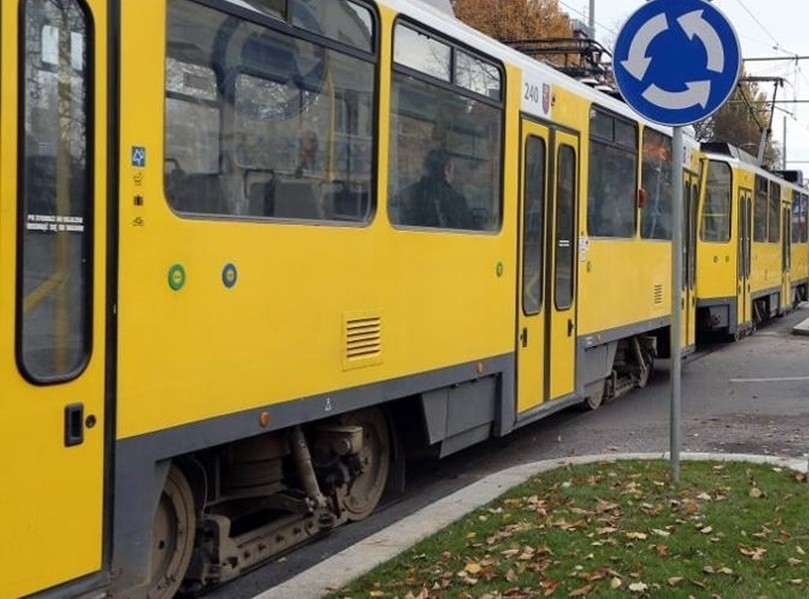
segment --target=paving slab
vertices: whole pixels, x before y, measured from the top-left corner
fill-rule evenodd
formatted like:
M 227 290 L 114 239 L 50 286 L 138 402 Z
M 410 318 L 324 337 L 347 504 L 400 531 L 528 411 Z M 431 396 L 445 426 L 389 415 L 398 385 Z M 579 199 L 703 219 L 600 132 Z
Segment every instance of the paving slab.
M 283 583 L 257 595 L 252 599 L 316 599 L 337 590 L 381 564 L 386 562 L 478 508 L 486 504 L 537 474 L 569 465 L 586 464 L 606 461 L 668 459 L 667 453 L 616 453 L 544 460 L 515 466 L 488 476 L 418 511 L 381 531 L 342 551 Z M 694 452 L 681 454 L 681 461 L 746 462 L 790 468 L 801 473 L 807 473 L 807 460 L 774 456 Z

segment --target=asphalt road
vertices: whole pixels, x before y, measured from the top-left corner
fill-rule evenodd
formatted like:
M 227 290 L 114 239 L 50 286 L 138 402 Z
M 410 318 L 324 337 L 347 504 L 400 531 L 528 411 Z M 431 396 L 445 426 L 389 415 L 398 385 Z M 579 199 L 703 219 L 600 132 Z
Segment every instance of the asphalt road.
M 571 408 L 499 439 L 494 439 L 437 462 L 429 462 L 409 471 L 407 494 L 389 502 L 366 521 L 341 527 L 322 539 L 207 594 L 206 599 L 246 599 L 283 581 L 428 504 L 495 471 L 521 463 L 566 456 L 618 452 L 661 452 L 669 450 L 669 387 L 666 361 L 659 361 L 650 385 L 590 413 Z M 740 342 L 710 346 L 686 361 L 682 379 L 682 450 L 756 454 L 802 457 L 809 452 L 809 338 L 791 335 L 791 327 L 809 317 L 809 303 L 799 309 Z

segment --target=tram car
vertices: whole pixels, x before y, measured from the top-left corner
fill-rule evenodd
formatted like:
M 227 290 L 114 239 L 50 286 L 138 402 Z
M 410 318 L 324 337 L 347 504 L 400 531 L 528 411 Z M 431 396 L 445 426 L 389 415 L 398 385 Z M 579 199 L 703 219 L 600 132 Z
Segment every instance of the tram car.
M 432 7 L 402 0 L 13 0 L 0 5 L 0 465 L 4 480 L 0 511 L 6 515 L 0 596 L 75 596 L 104 589 L 117 597 L 168 597 L 223 582 L 342 523 L 369 516 L 385 491 L 402 489 L 406 456 L 425 452 L 442 457 L 573 404 L 597 405 L 645 383 L 670 334 L 672 179 L 684 176 L 691 224 L 706 180 L 697 142 L 673 149 L 670 131 L 638 120 L 624 104 L 495 42 Z M 689 230 L 683 305 L 695 305 L 695 223 Z M 694 345 L 695 310 L 688 310 L 680 336 L 684 350 Z M 753 243 L 753 251 L 777 268 L 778 249 Z M 686 151 L 685 171 L 672 173 L 671 155 Z M 732 184 L 756 190 L 754 176 Z M 725 157 L 733 173 L 744 168 Z
M 809 268 L 809 245 L 807 241 L 807 191 L 799 171 L 771 172 L 761 169 L 754 157 L 739 149 L 724 143 L 704 143 L 702 149 L 707 165 L 706 189 L 701 208 L 700 230 L 697 245 L 698 280 L 697 287 L 697 327 L 700 332 L 717 332 L 737 338 L 752 331 L 763 322 L 788 310 L 798 302 L 807 300 Z

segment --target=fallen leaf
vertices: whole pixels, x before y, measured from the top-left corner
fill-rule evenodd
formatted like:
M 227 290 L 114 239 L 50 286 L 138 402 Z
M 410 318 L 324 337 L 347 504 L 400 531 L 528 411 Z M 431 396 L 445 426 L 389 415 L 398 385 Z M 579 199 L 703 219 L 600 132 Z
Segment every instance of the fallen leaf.
M 805 551 L 799 546 L 796 546 L 796 552 L 800 554 L 801 555 L 805 555 Z
M 589 584 L 574 590 L 569 593 L 567 597 L 580 597 L 588 595 L 593 589 L 593 584 Z
M 627 538 L 633 540 L 646 540 L 648 536 L 647 534 L 640 532 L 627 532 L 626 535 Z
M 715 574 L 716 572 L 712 566 L 704 566 L 702 570 L 703 573 L 711 575 Z
M 754 548 L 746 545 L 739 545 L 739 551 L 744 555 L 751 558 L 752 560 L 757 561 L 761 560 L 764 554 L 767 550 L 763 548 L 759 547 Z
M 712 531 L 713 533 L 713 528 L 711 526 L 707 526 L 699 530 L 703 534 L 710 534 Z
M 716 571 L 720 574 L 727 575 L 731 575 L 733 574 L 733 570 L 727 567 L 723 567 Z
M 619 577 L 613 577 L 610 582 L 610 587 L 612 590 L 616 590 L 622 586 L 623 582 Z
M 699 499 L 703 501 L 712 501 L 712 497 L 707 493 L 703 492 L 698 495 L 697 494 L 697 499 Z
M 636 582 L 630 584 L 628 588 L 631 592 L 638 593 L 642 593 L 648 591 L 648 585 L 642 582 Z
M 652 528 L 652 532 L 662 537 L 666 537 L 670 536 L 671 532 L 660 529 L 655 529 L 657 528 L 653 529 Z
M 675 586 L 681 583 L 684 579 L 683 577 L 670 577 L 667 582 L 669 586 Z
M 749 497 L 756 499 L 760 498 L 765 497 L 765 493 L 760 489 L 756 487 L 754 487 L 750 489 L 749 493 Z
M 551 580 L 541 581 L 540 585 L 543 590 L 543 596 L 547 597 L 553 595 L 559 587 L 559 583 L 555 581 Z
M 382 597 L 386 594 L 382 591 L 378 590 L 373 590 L 369 592 L 369 596 L 373 598 L 377 598 Z
M 794 585 L 799 585 L 803 583 L 803 580 L 801 579 L 792 579 L 791 578 L 790 583 Z
M 471 574 L 475 574 L 479 573 L 482 569 L 482 568 L 478 563 L 474 562 L 469 562 L 471 563 L 467 563 L 464 569 L 467 573 Z
M 799 565 L 803 563 L 802 560 L 796 558 L 790 557 L 788 560 L 788 564 L 791 566 L 795 566 Z
M 513 569 L 509 569 L 505 574 L 504 576 L 506 580 L 507 581 L 511 583 L 515 582 L 518 578 L 518 577 L 514 570 Z

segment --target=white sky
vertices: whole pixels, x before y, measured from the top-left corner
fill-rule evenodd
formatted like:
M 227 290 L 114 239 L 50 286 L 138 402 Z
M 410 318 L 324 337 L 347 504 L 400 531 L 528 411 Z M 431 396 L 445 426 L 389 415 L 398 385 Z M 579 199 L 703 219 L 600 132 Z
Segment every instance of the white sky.
M 735 28 L 741 44 L 743 57 L 770 57 L 809 56 L 809 3 L 805 0 L 713 0 L 713 5 L 723 12 Z M 783 141 L 784 117 L 787 117 L 787 168 L 800 169 L 809 175 L 809 104 L 777 104 L 773 125 L 773 137 L 780 145 Z M 783 77 L 787 83 L 778 90 L 778 99 L 809 99 L 809 60 L 797 62 L 793 59 L 774 62 L 745 62 L 745 69 L 749 74 Z M 610 50 L 622 25 L 633 12 L 643 5 L 645 0 L 595 0 L 596 38 Z M 572 17 L 587 22 L 589 0 L 559 0 L 560 7 Z M 760 90 L 772 95 L 773 83 L 760 83 Z M 808 161 L 804 165 L 795 161 Z M 790 112 L 794 117 L 778 109 Z

